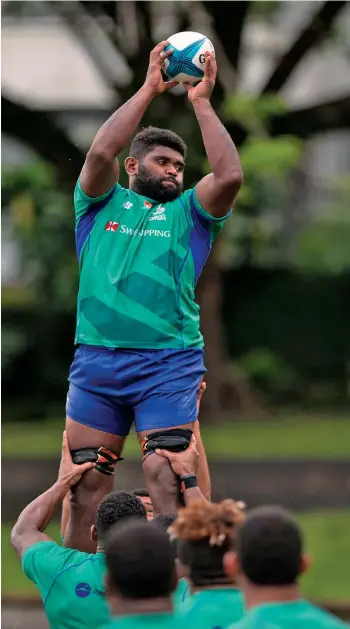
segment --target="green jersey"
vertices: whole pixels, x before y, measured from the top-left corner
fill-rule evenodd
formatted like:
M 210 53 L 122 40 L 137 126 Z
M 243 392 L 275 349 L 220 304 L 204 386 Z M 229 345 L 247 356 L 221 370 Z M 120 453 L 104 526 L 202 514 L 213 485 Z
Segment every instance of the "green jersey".
M 186 629 L 184 625 L 177 616 L 171 613 L 155 613 L 151 614 L 140 614 L 114 618 L 104 629 Z
M 109 621 L 110 616 L 105 597 L 104 579 L 106 571 L 105 558 L 102 553 L 90 554 L 59 546 L 56 542 L 44 541 L 33 545 L 26 550 L 22 558 L 22 568 L 27 577 L 36 584 L 41 594 L 47 618 L 52 629 L 91 629 L 91 627 L 100 627 Z
M 183 605 L 180 610 L 181 615 L 184 619 L 185 623 L 188 628 L 195 626 L 200 626 L 204 629 L 225 629 L 234 622 L 239 621 L 244 615 L 244 601 L 241 592 L 235 588 L 218 588 L 216 589 L 207 589 L 194 593 Z
M 178 580 L 177 586 L 173 594 L 172 598 L 174 607 L 176 610 L 183 605 L 184 601 L 190 596 L 189 586 L 187 582 L 184 578 Z
M 214 239 L 219 234 L 227 217 L 216 219 L 206 212 L 199 203 L 194 189 L 186 191 L 173 201 L 161 204 L 122 187 L 118 184 L 107 193 L 97 198 L 91 198 L 86 195 L 78 182 L 75 191 L 74 200 L 76 219 L 76 245 L 80 271 L 80 278 L 77 311 L 76 343 L 119 348 L 166 349 L 203 348 L 203 338 L 199 329 L 199 307 L 195 301 L 195 285 L 208 256 Z
M 261 604 L 249 610 L 242 621 L 232 625 L 229 629 L 344 629 L 349 626 L 334 616 L 304 600 L 298 600 L 293 602 Z

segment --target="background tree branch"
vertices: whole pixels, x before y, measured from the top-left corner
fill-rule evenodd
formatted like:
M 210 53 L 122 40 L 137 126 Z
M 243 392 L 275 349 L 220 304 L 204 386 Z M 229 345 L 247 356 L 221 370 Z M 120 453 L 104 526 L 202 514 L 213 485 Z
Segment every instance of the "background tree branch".
M 262 90 L 262 94 L 279 91 L 284 86 L 299 63 L 311 49 L 321 42 L 330 31 L 335 19 L 339 13 L 347 4 L 346 0 L 338 1 L 331 0 L 324 3 L 321 7 L 312 17 L 309 23 L 302 29 L 289 49 L 281 58 Z

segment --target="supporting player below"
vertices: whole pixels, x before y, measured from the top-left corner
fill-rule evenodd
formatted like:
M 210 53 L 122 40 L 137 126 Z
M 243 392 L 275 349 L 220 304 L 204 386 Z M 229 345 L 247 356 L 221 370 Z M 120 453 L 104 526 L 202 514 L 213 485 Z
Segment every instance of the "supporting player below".
M 247 613 L 241 621 L 230 626 L 230 629 L 269 629 L 273 628 L 284 629 L 344 629 L 349 626 L 329 613 L 301 598 L 300 588 L 298 582 L 302 574 L 308 569 L 310 562 L 308 558 L 303 552 L 302 532 L 297 524 L 287 512 L 277 507 L 261 507 L 251 511 L 238 532 L 236 543 L 236 553 L 230 552 L 225 559 L 227 572 L 235 579 L 244 596 Z

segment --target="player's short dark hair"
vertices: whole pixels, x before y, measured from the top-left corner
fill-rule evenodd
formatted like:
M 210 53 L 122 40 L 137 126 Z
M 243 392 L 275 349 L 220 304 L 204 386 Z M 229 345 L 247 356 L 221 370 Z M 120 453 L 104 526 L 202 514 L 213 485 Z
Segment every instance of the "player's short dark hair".
M 147 519 L 146 509 L 138 497 L 127 492 L 119 490 L 110 493 L 101 500 L 97 509 L 95 522 L 97 531 L 98 539 L 103 540 L 109 528 L 113 525 L 126 518 L 136 517 L 144 519 Z
M 173 524 L 177 517 L 177 516 L 176 512 L 175 514 L 159 514 L 153 519 L 152 524 L 159 526 L 164 530 L 167 531 L 169 527 Z
M 186 143 L 175 133 L 169 130 L 151 126 L 148 126 L 140 131 L 133 139 L 130 148 L 129 155 L 137 159 L 140 159 L 155 148 L 159 146 L 164 146 L 172 149 L 180 153 L 185 160 L 187 150 Z
M 149 493 L 147 489 L 145 488 L 141 488 L 139 489 L 135 489 L 131 491 L 132 494 L 139 497 L 149 497 Z
M 162 528 L 140 520 L 133 519 L 130 521 L 126 521 L 111 528 L 106 537 L 105 550 L 108 570 L 111 582 L 122 596 L 131 599 L 145 599 L 169 596 L 175 587 L 176 579 L 175 559 L 168 534 Z
M 237 554 L 242 571 L 252 583 L 263 586 L 277 586 L 290 585 L 295 583 L 300 573 L 303 545 L 302 532 L 289 513 L 278 507 L 266 506 L 252 510 L 238 532 L 236 544 Z

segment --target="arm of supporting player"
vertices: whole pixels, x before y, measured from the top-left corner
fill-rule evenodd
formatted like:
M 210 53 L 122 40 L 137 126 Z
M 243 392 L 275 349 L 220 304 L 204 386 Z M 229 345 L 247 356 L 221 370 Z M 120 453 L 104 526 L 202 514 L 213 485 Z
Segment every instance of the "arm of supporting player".
M 116 158 L 129 142 L 138 127 L 143 115 L 154 96 L 176 85 L 174 81 L 166 83 L 162 80 L 161 68 L 163 60 L 172 53 L 173 49 L 163 52 L 169 42 L 160 42 L 150 54 L 149 66 L 145 82 L 139 91 L 113 114 L 99 130 L 87 155 L 80 177 L 80 184 L 84 192 L 90 197 L 97 197 L 102 195 L 112 188 L 119 176 L 119 166 Z
M 204 177 L 196 186 L 196 194 L 199 202 L 204 209 L 216 218 L 220 218 L 226 215 L 231 209 L 243 181 L 243 175 L 239 157 L 235 146 L 230 136 L 213 109 L 209 100 L 215 84 L 217 68 L 214 56 L 207 53 L 205 68 L 205 74 L 201 82 L 196 87 L 185 84 L 191 102 L 200 127 L 207 156 L 213 173 Z
M 202 396 L 206 389 L 206 383 L 202 381 L 197 394 L 197 419 L 194 423 L 193 432 L 196 439 L 196 443 L 199 457 L 198 462 L 198 472 L 197 470 L 198 485 L 206 500 L 210 501 L 211 497 L 211 484 L 209 468 L 207 457 L 201 435 L 199 420 L 198 420 Z
M 84 472 L 94 467 L 94 463 L 88 463 L 80 465 L 73 464 L 71 457 L 66 433 L 64 432 L 62 448 L 62 455 L 58 478 L 53 486 L 30 503 L 22 512 L 12 530 L 11 535 L 11 543 L 19 558 L 22 558 L 23 553 L 32 545 L 43 541 L 53 541 L 44 531 L 54 516 L 70 488 L 79 481 Z
M 179 453 L 175 453 L 162 449 L 157 449 L 156 453 L 162 457 L 167 458 L 174 472 L 179 478 L 181 482 L 181 487 L 186 505 L 193 500 L 200 500 L 207 501 L 201 490 L 198 486 L 191 486 L 187 487 L 181 480 L 185 477 L 191 477 L 196 483 L 196 471 L 198 466 L 199 454 L 197 448 L 195 435 L 193 434 L 191 443 L 188 449 Z
M 54 516 L 69 488 L 60 481 L 57 481 L 53 486 L 30 503 L 22 512 L 12 530 L 11 535 L 11 543 L 17 555 L 21 558 L 24 552 L 31 546 L 39 542 L 46 541 L 54 541 L 50 537 L 43 532 Z

